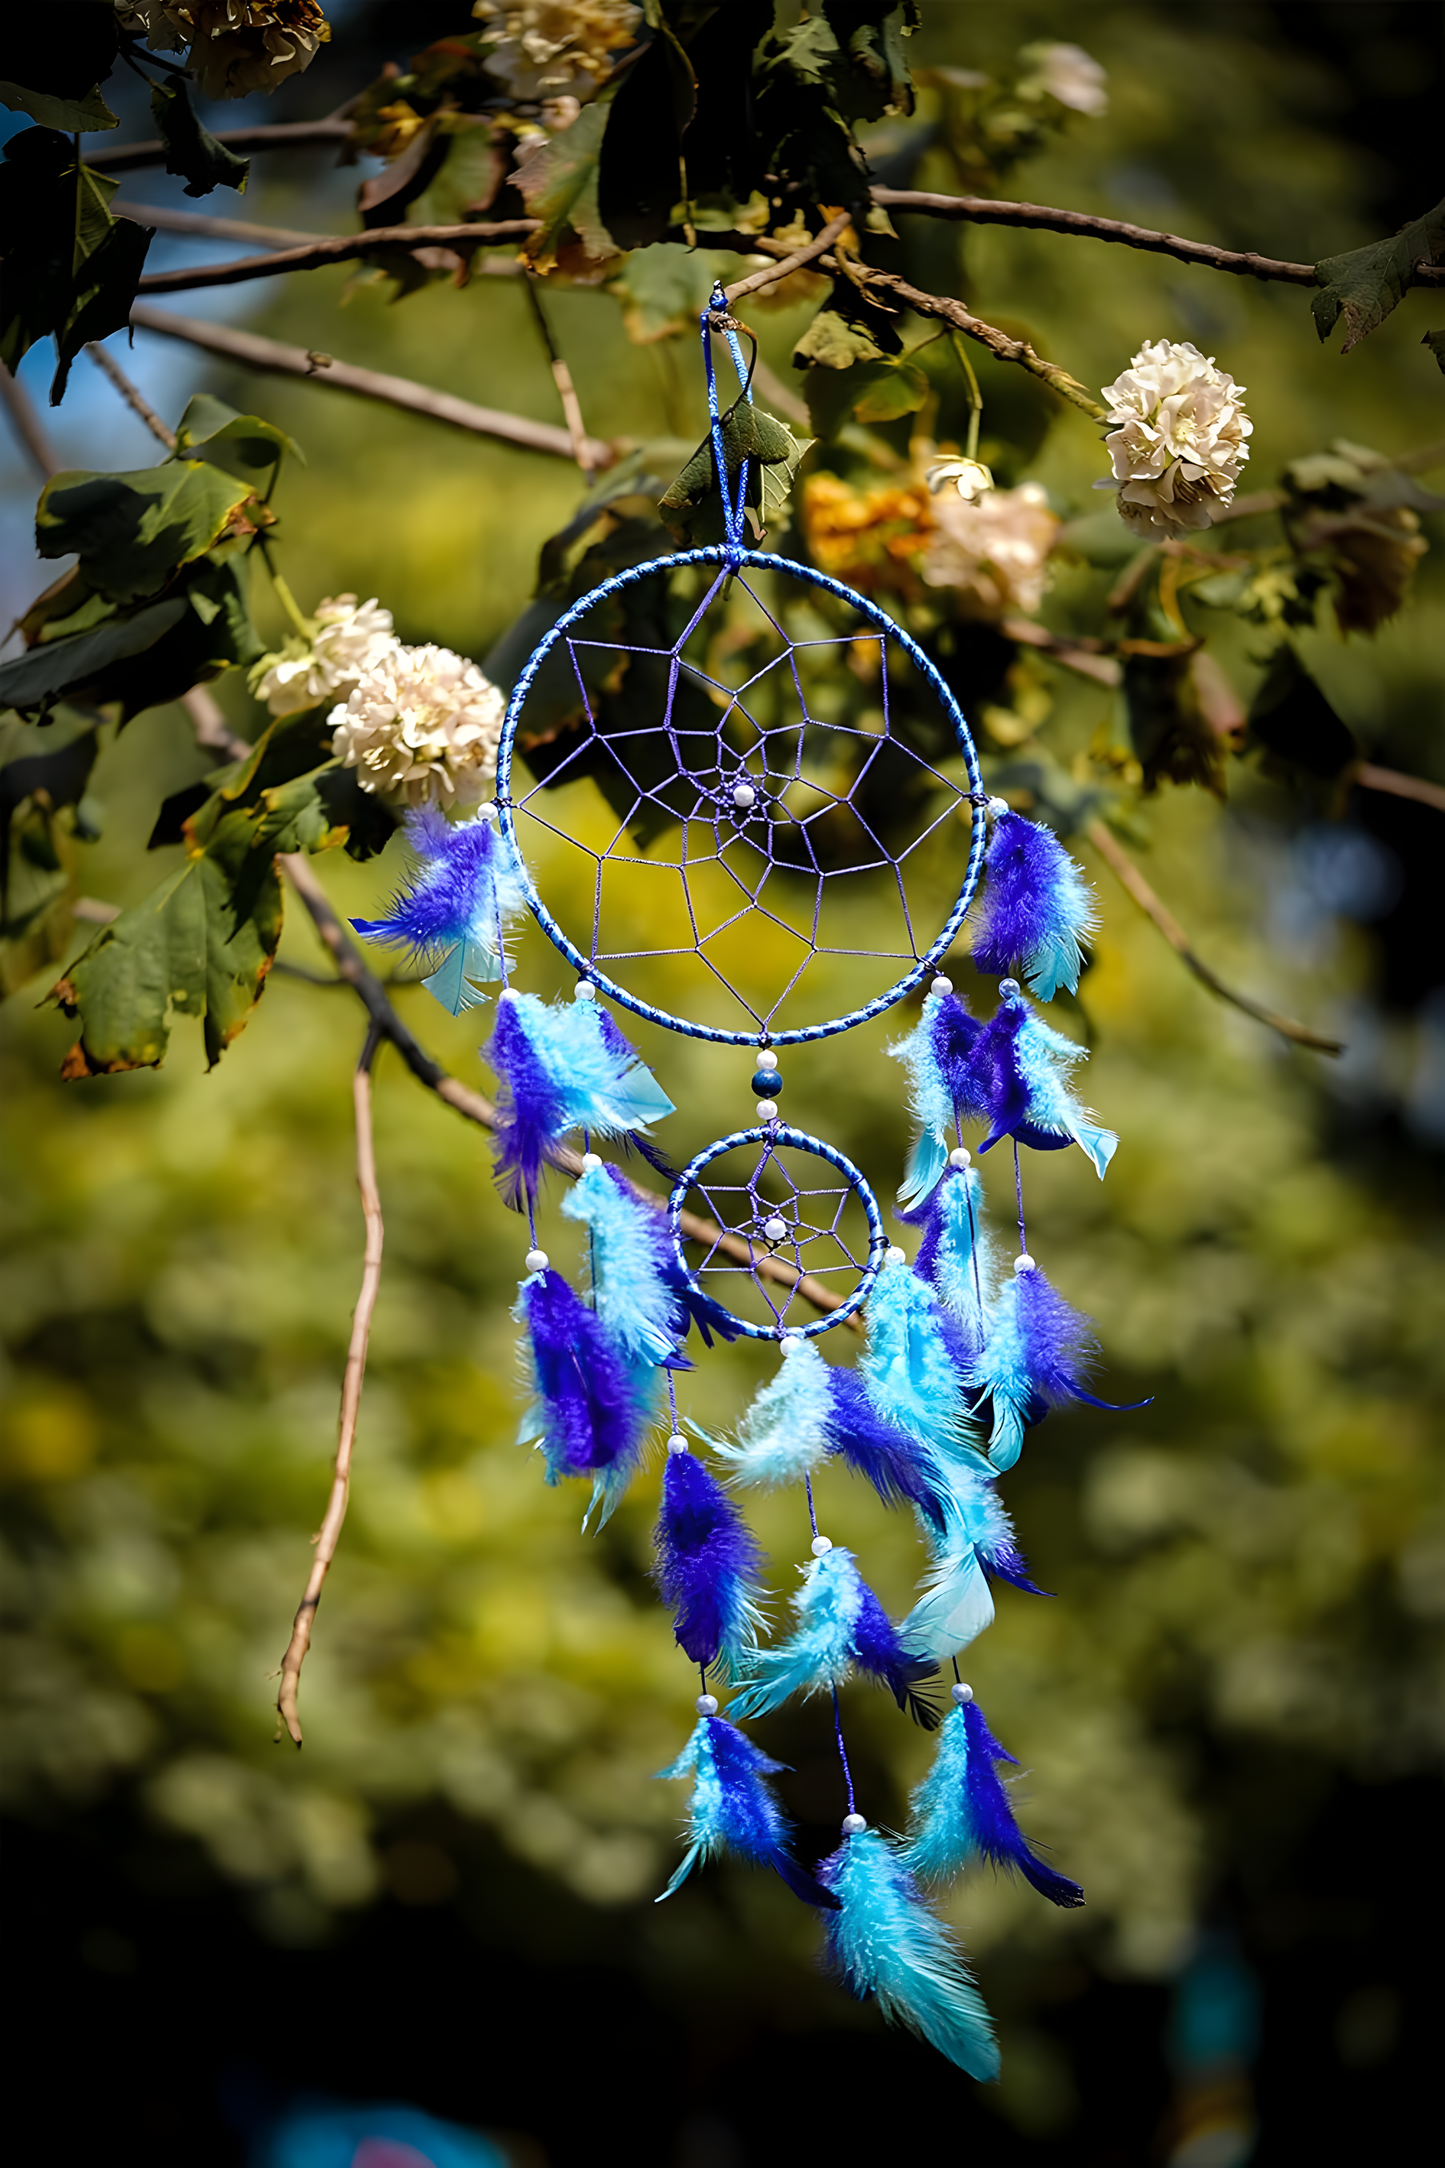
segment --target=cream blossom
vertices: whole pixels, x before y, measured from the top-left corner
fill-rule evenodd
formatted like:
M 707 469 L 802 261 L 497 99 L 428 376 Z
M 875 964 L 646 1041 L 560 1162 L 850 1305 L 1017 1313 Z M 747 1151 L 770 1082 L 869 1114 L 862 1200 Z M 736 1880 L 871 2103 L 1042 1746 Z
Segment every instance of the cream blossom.
M 332 33 L 318 0 L 124 0 L 118 9 L 122 28 L 142 35 L 154 51 L 177 51 L 188 48 L 188 67 L 202 95 L 211 99 L 241 98 L 255 91 L 272 91 L 288 77 L 305 69 Z
M 505 704 L 503 693 L 469 660 L 439 645 L 392 645 L 328 717 L 335 752 L 346 766 L 357 768 L 361 788 L 410 807 L 477 803 L 494 773 Z
M 396 643 L 391 613 L 373 598 L 359 605 L 353 593 L 323 600 L 315 613 L 316 633 L 308 647 L 299 641 L 290 644 L 254 684 L 255 696 L 266 703 L 274 717 L 293 714 L 326 702 L 344 698 Z
M 627 0 L 523 0 L 520 5 L 504 0 L 475 0 L 473 15 L 494 25 L 483 36 L 494 49 L 485 64 L 519 102 L 555 101 L 567 94 L 588 98 L 611 67 L 613 54 L 635 43 L 631 33 L 642 18 L 642 9 Z
M 966 502 L 975 502 L 994 488 L 992 471 L 979 460 L 954 456 L 945 456 L 930 463 L 925 471 L 929 493 L 935 496 L 951 481 L 955 484 L 958 496 Z
M 1250 457 L 1245 439 L 1253 432 L 1243 404 L 1243 389 L 1189 343 L 1162 341 L 1142 345 L 1126 371 L 1104 390 L 1111 420 L 1119 425 L 1104 439 L 1112 457 L 1114 481 L 1098 481 L 1095 489 L 1117 489 L 1119 512 L 1128 528 L 1145 539 L 1162 538 L 1208 527 L 1234 494 L 1240 468 Z
M 1060 524 L 1039 484 L 1027 483 L 1010 490 L 991 490 L 972 503 L 946 492 L 939 498 L 933 513 L 935 525 L 922 560 L 922 575 L 929 585 L 955 589 L 965 616 L 994 619 L 1010 609 L 1030 614 L 1038 610 L 1045 587 L 1047 558 Z
M 1108 108 L 1107 73 L 1103 66 L 1077 44 L 1050 41 L 1026 48 L 1026 55 L 1034 64 L 1033 83 L 1064 106 L 1092 117 L 1100 117 Z

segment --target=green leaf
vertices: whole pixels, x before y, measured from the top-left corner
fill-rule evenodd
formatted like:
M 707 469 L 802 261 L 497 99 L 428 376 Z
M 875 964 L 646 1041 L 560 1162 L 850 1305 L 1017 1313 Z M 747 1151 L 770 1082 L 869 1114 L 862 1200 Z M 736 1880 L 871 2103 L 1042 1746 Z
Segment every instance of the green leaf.
M 153 604 L 128 617 L 114 617 L 90 631 L 38 645 L 27 653 L 0 664 L 0 703 L 26 715 L 47 711 L 57 700 L 72 694 L 80 695 L 103 680 L 108 667 L 124 658 L 137 656 L 153 646 L 188 613 L 186 597 L 175 596 Z
M 775 498 L 780 506 L 786 497 L 793 474 L 806 446 L 800 446 L 785 425 L 745 399 L 722 419 L 724 458 L 729 477 L 735 476 L 744 458 L 753 462 L 748 501 L 755 506 L 763 503 L 761 474 L 771 466 L 782 466 L 787 474 Z M 661 499 L 657 509 L 672 533 L 690 538 L 692 522 L 705 506 L 717 499 L 711 436 L 699 445 Z
M 624 324 L 630 341 L 644 345 L 679 333 L 696 337 L 699 315 L 709 299 L 715 273 L 709 256 L 678 243 L 661 243 L 632 251 L 611 287 L 625 303 Z
M 1433 353 L 1441 370 L 1445 373 L 1445 330 L 1426 333 L 1420 342 Z
M 75 554 L 88 584 L 122 604 L 158 593 L 181 567 L 203 555 L 219 541 L 235 513 L 254 493 L 254 484 L 202 459 L 171 459 L 154 468 L 114 474 L 67 472 L 50 478 L 42 492 L 36 514 L 36 545 L 42 557 L 55 558 Z
M 843 371 L 863 361 L 879 361 L 899 353 L 903 344 L 892 319 L 862 296 L 846 278 L 836 279 L 832 292 L 796 346 L 793 357 L 795 367 L 815 367 Z
M 223 819 L 205 849 L 137 905 L 103 928 L 49 996 L 68 1014 L 83 1017 L 81 1032 L 61 1071 L 69 1079 L 159 1065 L 167 1051 L 173 1014 L 201 1017 L 208 1065 L 213 1067 L 255 1009 L 279 941 L 284 907 L 272 849 L 259 839 L 255 816 L 242 810 Z
M 294 440 L 276 426 L 258 417 L 239 413 L 214 396 L 202 393 L 191 398 L 177 427 L 176 455 L 209 462 L 240 479 L 249 480 L 263 500 L 271 495 L 284 456 L 288 451 L 304 465 L 304 457 Z
M 186 180 L 185 193 L 192 197 L 204 196 L 222 184 L 244 193 L 249 173 L 249 161 L 231 151 L 203 126 L 195 113 L 183 81 L 174 78 L 151 86 L 150 102 L 157 129 L 166 150 L 165 170 Z
M 1348 354 L 1393 311 L 1412 282 L 1415 263 L 1422 259 L 1435 264 L 1445 255 L 1445 204 L 1444 200 L 1431 211 L 1413 221 L 1393 237 L 1320 262 L 1315 268 L 1315 278 L 1323 290 L 1312 299 L 1312 311 L 1321 341 L 1327 339 L 1342 314 L 1345 319 L 1345 338 L 1340 352 Z
M 1285 641 L 1276 649 L 1270 667 L 1251 704 L 1248 721 L 1250 738 L 1277 761 L 1325 781 L 1334 781 L 1359 754 L 1353 734 L 1337 715 L 1320 687 L 1304 668 L 1294 647 Z
M 911 363 L 882 360 L 857 362 L 848 368 L 817 367 L 810 370 L 804 383 L 810 418 L 818 436 L 832 437 L 851 417 L 864 423 L 890 422 L 923 406 L 929 394 L 929 381 L 923 370 Z
M 95 132 L 119 126 L 118 117 L 110 111 L 97 85 L 78 99 L 56 97 L 10 82 L 0 81 L 0 104 L 27 114 L 40 125 L 64 134 Z
M 548 140 L 515 169 L 515 183 L 531 215 L 543 223 L 526 244 L 526 255 L 534 270 L 545 273 L 558 267 L 565 257 L 579 252 L 566 241 L 569 232 L 576 237 L 582 258 L 594 264 L 615 256 L 619 251 L 601 221 L 597 195 L 598 159 L 610 109 L 605 97 L 586 106 L 569 128 Z

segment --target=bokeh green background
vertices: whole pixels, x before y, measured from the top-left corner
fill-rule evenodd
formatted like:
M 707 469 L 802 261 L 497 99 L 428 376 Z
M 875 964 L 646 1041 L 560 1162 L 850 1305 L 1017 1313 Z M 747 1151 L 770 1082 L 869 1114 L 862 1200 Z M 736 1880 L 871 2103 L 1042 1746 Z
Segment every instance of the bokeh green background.
M 304 1961 L 378 1949 L 376 1921 L 455 1921 L 450 1995 L 467 1996 L 471 1971 L 522 1966 L 545 2031 L 548 1967 L 612 1967 L 676 2037 L 871 2037 L 875 2024 L 815 1969 L 813 1921 L 777 1887 L 725 1867 L 659 1911 L 682 1800 L 651 1778 L 685 1736 L 695 1687 L 648 1585 L 655 1468 L 600 1536 L 579 1536 L 580 1493 L 546 1489 L 515 1432 L 513 1298 L 523 1238 L 491 1188 L 486 1141 L 381 1055 L 375 1105 L 387 1242 L 349 1518 L 303 1682 L 304 1753 L 273 1746 L 269 1695 L 323 1500 L 360 1245 L 348 1086 L 364 1023 L 351 997 L 278 974 L 246 1034 L 210 1076 L 185 1024 L 163 1071 L 62 1087 L 66 1024 L 24 992 L 2 1016 L 9 1807 L 52 1862 L 85 1856 L 102 1895 L 66 1925 L 82 1964 L 126 1993 L 145 1940 L 104 1911 L 126 1885 L 225 1910 L 228 1937 Z M 1124 1140 L 1104 1186 L 1076 1153 L 1029 1162 L 1030 1247 L 1098 1324 L 1112 1384 L 1148 1411 L 1051 1417 L 1004 1488 L 1048 1603 L 1008 1590 L 966 1673 L 1026 1776 L 1027 1826 L 1089 1895 L 1083 1913 L 1057 1914 L 1024 1887 L 973 1875 L 947 1901 L 1002 2025 L 1006 2077 L 980 2123 L 1001 2158 L 1150 2158 L 1106 2149 L 1089 2072 L 1058 2011 L 1137 1986 L 1152 2028 L 1202 1925 L 1228 1932 L 1261 1972 L 1330 1929 L 1298 1892 L 1328 1827 L 1331 1888 L 1343 1904 L 1440 1749 L 1438 1622 L 1445 1609 L 1445 1503 L 1440 1482 L 1440 1001 L 1412 1010 L 1398 960 L 1431 953 L 1414 928 L 1352 925 L 1306 877 L 1343 805 L 1300 806 L 1242 767 L 1229 805 L 1166 793 L 1136 838 L 1151 876 L 1208 957 L 1233 981 L 1352 1040 L 1338 1073 L 1208 999 L 1098 866 L 1104 925 L 1077 1019 L 1093 1043 L 1087 1094 Z M 927 6 L 916 60 L 986 68 L 1032 35 L 1076 36 L 1109 67 L 1112 107 L 1014 176 L 1015 192 L 1301 259 L 1356 245 L 1377 231 L 1382 166 L 1348 137 L 1349 82 L 1283 18 L 1340 9 Z M 1192 338 L 1250 388 L 1254 487 L 1338 435 L 1394 454 L 1441 436 L 1441 377 L 1418 344 L 1428 305 L 1416 296 L 1348 361 L 1316 342 L 1303 296 L 1053 235 L 937 229 L 938 286 L 966 271 L 982 314 L 1008 318 L 1088 384 L 1108 382 L 1144 338 Z M 293 431 L 308 458 L 282 485 L 281 559 L 304 608 L 341 589 L 382 596 L 402 633 L 483 656 L 528 595 L 537 548 L 577 505 L 571 470 L 303 386 L 215 374 L 214 388 Z M 549 420 L 554 399 L 523 292 L 500 277 L 388 301 L 336 271 L 267 289 L 258 328 Z M 1445 778 L 1440 522 L 1411 604 L 1374 642 L 1311 636 L 1310 664 L 1374 760 Z M 700 426 L 690 354 L 630 345 L 607 295 L 574 290 L 549 303 L 592 430 L 641 439 Z M 166 869 L 133 849 L 161 797 L 204 770 L 178 709 L 141 717 L 96 766 L 106 834 L 82 849 L 85 891 L 128 904 Z M 907 1140 L 883 1024 L 789 1062 L 789 1111 L 857 1157 L 887 1193 Z M 1321 2085 L 1388 2087 L 1408 2047 L 1408 1998 L 1368 1924 L 1314 2016 Z M 679 1114 L 662 1141 L 681 1155 L 739 1120 L 743 1057 L 642 1035 Z M 847 1697 L 866 1812 L 895 1824 L 928 1750 L 882 1696 Z M 830 1477 L 819 1508 L 891 1604 L 904 1605 L 919 1562 L 913 1529 Z M 783 1791 L 820 1849 L 839 1807 L 825 1711 L 815 1704 L 758 1728 L 794 1772 Z M 1091 510 L 1100 449 L 1084 418 L 1061 408 L 1028 468 L 1064 515 Z M 454 2110 L 538 2130 L 485 2059 L 435 2080 Z M 479 1083 L 476 1024 L 399 994 L 409 1024 L 457 1074 Z M 736 1412 L 767 1366 L 746 1349 L 708 1356 L 695 1390 L 710 1422 Z M 308 164 L 259 165 L 245 215 L 307 226 Z M 805 1547 L 793 1503 L 758 1508 L 779 1592 Z M 342 909 L 373 908 L 400 866 L 321 866 Z M 808 311 L 756 318 L 780 375 Z M 687 2088 L 672 2123 L 627 2157 L 683 2160 Z M 316 971 L 321 951 L 293 909 L 281 956 Z M 1245 635 L 1218 650 L 1246 694 L 1259 671 Z M 416 40 L 391 10 L 370 31 L 400 58 Z M 1010 1169 L 987 1170 L 1002 1219 Z M 1378 2020 L 1349 2033 L 1361 1993 Z

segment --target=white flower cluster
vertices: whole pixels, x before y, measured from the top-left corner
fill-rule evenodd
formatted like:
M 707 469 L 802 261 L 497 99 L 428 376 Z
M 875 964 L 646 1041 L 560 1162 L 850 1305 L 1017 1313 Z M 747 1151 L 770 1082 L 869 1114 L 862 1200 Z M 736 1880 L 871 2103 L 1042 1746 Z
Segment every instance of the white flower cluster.
M 1233 497 L 1240 468 L 1250 457 L 1245 439 L 1253 432 L 1243 404 L 1243 389 L 1189 343 L 1160 341 L 1140 347 L 1127 370 L 1104 390 L 1111 420 L 1119 425 L 1104 440 L 1112 456 L 1114 481 L 1097 481 L 1095 489 L 1117 489 L 1119 513 L 1132 532 L 1150 541 L 1208 527 Z
M 479 802 L 493 774 L 505 707 L 504 695 L 475 665 L 450 650 L 433 645 L 406 646 L 393 642 L 328 718 L 334 750 L 347 766 L 358 768 L 361 788 L 412 807 L 434 802 L 445 807 Z
M 931 586 L 955 589 L 965 615 L 991 620 L 1012 609 L 1031 615 L 1040 605 L 1045 587 L 1047 559 L 1060 525 L 1039 483 L 1027 483 L 1010 490 L 988 490 L 974 502 L 946 492 L 938 499 L 933 515 L 935 524 L 922 561 L 923 577 Z
M 473 16 L 498 25 L 485 33 L 484 40 L 495 48 L 484 64 L 517 101 L 555 100 L 562 95 L 590 96 L 600 79 L 611 71 L 612 54 L 635 43 L 631 34 L 642 17 L 642 9 L 627 0 L 525 0 L 519 5 L 506 0 L 474 0 Z
M 280 717 L 343 698 L 396 643 L 391 613 L 373 598 L 359 605 L 353 593 L 323 600 L 315 614 L 316 632 L 309 648 L 298 641 L 290 644 L 253 687 L 257 698 L 265 702 L 273 716 Z
M 305 69 L 332 33 L 318 0 L 117 0 L 121 28 L 141 37 L 156 52 L 188 49 L 188 67 L 201 94 L 210 99 L 241 98 L 255 91 L 272 91 L 288 77 Z

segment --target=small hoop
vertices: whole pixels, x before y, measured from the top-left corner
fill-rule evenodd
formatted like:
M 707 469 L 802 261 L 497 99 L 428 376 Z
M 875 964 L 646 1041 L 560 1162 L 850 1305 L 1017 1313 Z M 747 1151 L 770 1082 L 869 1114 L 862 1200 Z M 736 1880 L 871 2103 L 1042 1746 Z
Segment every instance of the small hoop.
M 761 1034 L 775 1047 L 822 1040 L 883 1015 L 931 976 L 961 929 L 981 875 L 988 836 L 984 791 L 976 750 L 961 708 L 939 671 L 909 633 L 872 600 L 817 569 L 770 553 L 715 544 L 645 562 L 617 573 L 574 603 L 553 625 L 531 653 L 514 686 L 503 721 L 496 766 L 496 801 L 500 828 L 519 861 L 526 904 L 542 930 L 576 971 L 633 1014 L 687 1036 L 733 1046 L 757 1046 Z M 893 985 L 857 1010 L 825 1022 L 788 1029 L 736 1031 L 698 1023 L 657 1008 L 616 981 L 578 948 L 554 918 L 533 882 L 517 833 L 512 785 L 513 752 L 521 714 L 534 679 L 556 643 L 606 598 L 650 577 L 687 565 L 718 565 L 728 577 L 745 566 L 786 575 L 838 597 L 900 648 L 934 693 L 954 730 L 971 786 L 958 796 L 972 807 L 970 852 L 960 892 L 938 936 Z
M 679 1176 L 668 1200 L 668 1226 L 677 1261 L 691 1291 L 712 1301 L 716 1299 L 691 1269 L 685 1255 L 680 1220 L 689 1192 L 699 1184 L 699 1176 L 713 1161 L 738 1148 L 759 1143 L 766 1148 L 758 1171 L 782 1147 L 823 1158 L 843 1176 L 849 1192 L 856 1196 L 867 1218 L 869 1245 L 856 1286 L 838 1307 L 805 1325 L 762 1326 L 727 1312 L 738 1332 L 749 1338 L 777 1342 L 785 1338 L 814 1338 L 849 1319 L 865 1302 L 890 1242 L 875 1195 L 865 1176 L 846 1156 L 820 1138 L 776 1122 L 723 1136 L 699 1152 Z

